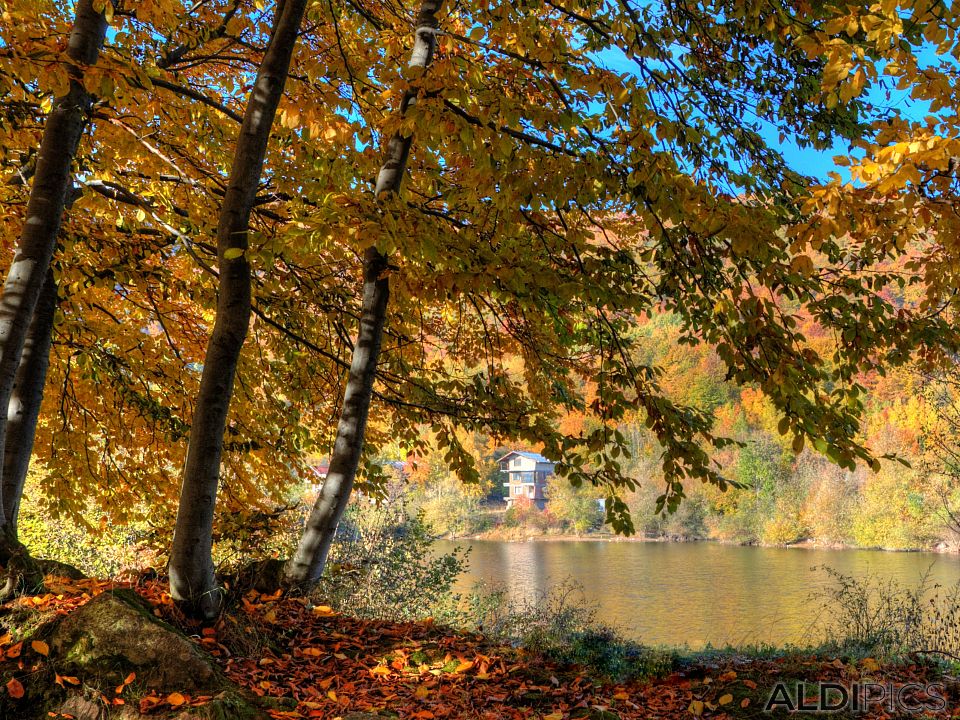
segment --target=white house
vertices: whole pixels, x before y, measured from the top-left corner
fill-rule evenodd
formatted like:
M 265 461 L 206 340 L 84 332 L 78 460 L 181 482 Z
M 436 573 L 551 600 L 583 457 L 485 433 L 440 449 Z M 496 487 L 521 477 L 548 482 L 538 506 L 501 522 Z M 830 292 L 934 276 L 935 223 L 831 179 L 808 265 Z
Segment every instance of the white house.
M 511 451 L 499 460 L 500 470 L 507 474 L 508 481 L 504 483 L 504 487 L 508 488 L 508 493 L 505 499 L 510 508 L 518 498 L 526 498 L 541 509 L 545 506 L 547 500 L 545 490 L 547 477 L 554 473 L 554 463 L 539 454 L 525 451 Z

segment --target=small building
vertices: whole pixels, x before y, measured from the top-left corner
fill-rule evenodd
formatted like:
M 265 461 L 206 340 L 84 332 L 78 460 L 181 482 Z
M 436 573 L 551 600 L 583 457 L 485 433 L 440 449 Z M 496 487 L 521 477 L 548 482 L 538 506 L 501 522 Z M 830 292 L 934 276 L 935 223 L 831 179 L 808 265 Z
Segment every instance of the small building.
M 524 451 L 511 451 L 499 460 L 500 470 L 508 476 L 504 486 L 507 490 L 505 500 L 509 508 L 520 498 L 525 498 L 543 510 L 547 500 L 545 491 L 547 478 L 554 473 L 554 463 L 541 455 L 536 453 Z

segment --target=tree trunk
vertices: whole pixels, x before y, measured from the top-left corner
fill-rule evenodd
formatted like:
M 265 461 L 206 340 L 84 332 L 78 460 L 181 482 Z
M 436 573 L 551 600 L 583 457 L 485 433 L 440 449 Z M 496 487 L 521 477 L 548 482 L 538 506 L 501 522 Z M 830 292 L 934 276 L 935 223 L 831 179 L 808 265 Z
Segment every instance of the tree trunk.
M 106 35 L 107 22 L 103 13 L 95 11 L 91 0 L 77 0 L 74 24 L 66 51 L 69 62 L 70 87 L 66 95 L 57 99 L 46 121 L 22 231 L 14 258 L 5 281 L 0 302 L 0 407 L 9 408 L 28 332 L 51 262 L 68 194 L 72 184 L 71 168 L 92 104 L 92 98 L 83 85 L 84 67 L 96 64 Z M 0 559 L 6 567 L 7 579 L 2 594 L 16 592 L 25 585 L 37 585 L 36 573 L 28 565 L 26 552 L 16 541 L 4 512 L 0 519 Z M 0 415 L 0 458 L 5 454 L 8 415 L 4 411 Z M 19 498 L 2 498 L 3 486 L 0 482 L 0 506 L 5 508 L 19 503 Z
M 222 592 L 217 583 L 212 558 L 212 531 L 224 435 L 238 359 L 248 330 L 251 307 L 250 269 L 247 258 L 249 219 L 261 175 L 272 124 L 283 92 L 307 0 L 281 0 L 278 4 L 271 38 L 249 97 L 235 152 L 227 191 L 222 204 L 217 231 L 219 282 L 216 318 L 206 354 L 189 441 L 169 569 L 172 596 L 191 615 L 210 618 L 218 614 L 222 601 Z
M 8 410 L 6 438 L 2 481 L 3 515 L 11 537 L 17 539 L 17 525 L 20 503 L 33 449 L 35 433 L 45 386 L 57 299 L 57 289 L 52 267 L 47 269 L 47 275 L 33 316 Z
M 365 251 L 363 269 L 363 300 L 358 337 L 354 349 L 335 441 L 328 472 L 311 512 L 297 549 L 285 567 L 285 582 L 297 585 L 309 585 L 316 582 L 322 574 L 338 525 L 349 500 L 361 456 L 376 370 L 380 352 L 389 292 L 386 257 L 371 246 Z M 378 175 L 375 193 L 377 198 L 398 193 L 406 167 L 413 137 L 396 134 L 388 141 L 385 160 Z M 442 0 L 423 0 L 417 22 L 416 37 L 409 66 L 426 70 L 431 63 L 436 46 L 437 16 Z M 400 105 L 401 116 L 417 101 L 416 89 L 405 92 Z

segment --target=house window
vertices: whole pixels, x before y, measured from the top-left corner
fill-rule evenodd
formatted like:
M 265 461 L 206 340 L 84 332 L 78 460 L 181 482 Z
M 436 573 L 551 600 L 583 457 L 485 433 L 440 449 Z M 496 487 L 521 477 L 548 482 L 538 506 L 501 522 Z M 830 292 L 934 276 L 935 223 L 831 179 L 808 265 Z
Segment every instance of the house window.
M 522 463 L 522 459 L 519 457 L 515 457 L 513 460 L 513 466 L 516 467 L 520 467 Z
M 527 489 L 527 495 L 530 499 L 534 497 L 534 488 L 528 486 Z
M 523 489 L 519 486 L 513 487 L 514 495 L 518 495 L 521 493 L 521 489 Z

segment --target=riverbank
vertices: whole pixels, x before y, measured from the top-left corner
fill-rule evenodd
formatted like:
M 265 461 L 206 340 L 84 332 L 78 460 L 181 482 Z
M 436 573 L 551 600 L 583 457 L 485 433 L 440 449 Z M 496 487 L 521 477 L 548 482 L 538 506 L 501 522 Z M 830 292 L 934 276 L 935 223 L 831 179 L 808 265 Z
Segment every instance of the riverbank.
M 439 539 L 455 541 L 464 541 L 468 540 L 510 542 L 562 542 L 567 541 L 590 542 L 637 543 L 710 543 L 741 547 L 757 547 L 787 549 L 868 550 L 903 553 L 924 553 L 960 554 L 960 544 L 941 543 L 928 547 L 899 547 L 865 546 L 839 542 L 827 542 L 810 539 L 787 543 L 741 542 L 720 538 L 668 535 L 654 536 L 639 534 L 624 536 L 604 531 L 597 531 L 578 534 L 550 529 L 543 531 L 536 528 L 517 526 L 497 525 L 482 532 L 458 536 L 451 534 L 441 535 Z
M 58 582 L 55 594 L 12 602 L 0 607 L 0 685 L 0 717 L 32 720 L 50 717 L 199 720 L 214 718 L 276 720 L 400 718 L 414 720 L 460 717 L 521 720 L 688 720 L 692 717 L 750 720 L 760 716 L 783 680 L 790 679 L 788 698 L 796 703 L 795 682 L 829 683 L 846 689 L 867 681 L 885 686 L 899 698 L 911 686 L 929 689 L 922 701 L 951 688 L 938 668 L 928 665 L 888 663 L 859 655 L 774 650 L 758 656 L 734 651 L 685 654 L 636 648 L 629 679 L 611 679 L 588 665 L 561 662 L 534 649 L 513 647 L 477 634 L 440 627 L 429 621 L 400 623 L 358 620 L 312 604 L 306 598 L 248 592 L 212 625 L 187 622 L 176 612 L 160 581 L 122 587 L 105 581 Z M 129 633 L 123 648 L 112 648 L 108 663 L 99 642 L 126 622 L 136 624 L 152 641 L 177 650 L 177 654 L 136 653 L 141 633 Z M 947 720 L 952 705 L 928 703 L 925 717 Z M 869 720 L 890 717 L 880 702 L 855 715 Z M 789 717 L 789 705 L 781 702 L 772 717 Z M 70 645 L 73 635 L 86 637 L 86 644 Z M 596 638 L 593 647 L 602 653 L 604 639 Z

